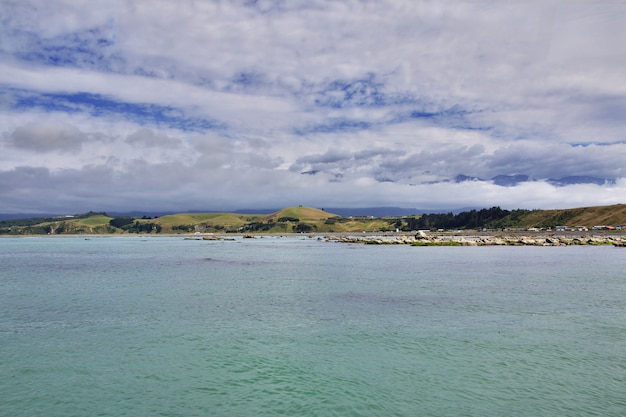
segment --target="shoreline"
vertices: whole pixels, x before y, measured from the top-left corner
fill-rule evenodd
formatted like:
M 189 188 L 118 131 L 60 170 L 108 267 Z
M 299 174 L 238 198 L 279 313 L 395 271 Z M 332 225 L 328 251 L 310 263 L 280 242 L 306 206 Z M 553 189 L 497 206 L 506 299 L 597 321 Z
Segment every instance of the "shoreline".
M 48 235 L 0 235 L 0 238 L 80 238 L 87 240 L 98 238 L 134 237 L 139 238 L 178 237 L 185 240 L 228 241 L 247 238 L 252 239 L 268 237 L 276 238 L 285 237 L 305 237 L 330 242 L 375 245 L 447 246 L 570 246 L 593 245 L 612 245 L 616 247 L 626 247 L 626 233 L 602 232 L 591 231 L 583 232 L 548 232 L 542 231 L 536 232 L 510 231 L 504 232 L 488 231 L 480 232 L 472 230 L 470 231 L 440 232 L 419 231 L 415 232 L 368 232 L 300 233 L 260 234 L 238 233 L 208 234 L 204 233 L 198 234 L 183 233 L 177 234 L 70 234 Z
M 610 233 L 574 232 L 555 233 L 547 232 L 530 233 L 526 232 L 463 232 L 459 233 L 419 231 L 413 234 L 398 236 L 344 236 L 330 237 L 330 239 L 341 243 L 375 244 L 379 245 L 390 244 L 400 244 L 416 246 L 569 246 L 592 245 L 612 245 L 618 247 L 626 247 L 626 235 Z

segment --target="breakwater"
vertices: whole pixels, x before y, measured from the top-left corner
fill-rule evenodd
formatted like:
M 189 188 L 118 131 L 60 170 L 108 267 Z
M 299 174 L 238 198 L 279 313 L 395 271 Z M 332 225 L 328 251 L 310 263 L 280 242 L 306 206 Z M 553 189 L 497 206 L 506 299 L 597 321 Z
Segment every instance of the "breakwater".
M 612 245 L 618 247 L 626 247 L 626 234 L 531 234 L 505 233 L 475 234 L 467 233 L 456 235 L 420 231 L 413 234 L 391 235 L 334 235 L 326 236 L 326 240 L 344 243 L 371 244 L 400 244 L 418 246 L 559 246 L 582 245 Z

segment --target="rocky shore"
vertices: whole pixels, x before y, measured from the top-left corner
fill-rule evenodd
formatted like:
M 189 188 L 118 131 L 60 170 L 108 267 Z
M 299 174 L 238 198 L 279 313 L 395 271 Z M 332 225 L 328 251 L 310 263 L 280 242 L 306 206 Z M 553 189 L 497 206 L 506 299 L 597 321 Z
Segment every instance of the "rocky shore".
M 340 235 L 326 236 L 326 240 L 344 243 L 371 244 L 404 244 L 416 246 L 559 246 L 582 245 L 613 245 L 617 247 L 626 247 L 626 235 L 613 235 L 603 234 L 599 235 L 589 234 L 572 235 L 568 234 L 540 234 L 536 235 L 526 234 L 470 234 L 454 235 L 421 231 L 411 235 L 384 235 L 380 236 L 366 235 L 362 236 L 354 235 Z

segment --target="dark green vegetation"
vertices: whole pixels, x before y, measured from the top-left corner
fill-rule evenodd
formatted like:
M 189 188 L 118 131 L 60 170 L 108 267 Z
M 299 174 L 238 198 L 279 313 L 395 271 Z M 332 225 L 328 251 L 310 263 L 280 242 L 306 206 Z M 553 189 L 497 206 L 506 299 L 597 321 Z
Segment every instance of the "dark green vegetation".
M 429 230 L 472 229 L 549 228 L 560 226 L 586 226 L 590 228 L 597 225 L 613 226 L 626 224 L 626 205 L 617 205 L 558 210 L 507 210 L 496 207 L 486 209 L 465 211 L 457 214 L 447 213 L 397 217 L 342 217 L 319 209 L 304 207 L 290 207 L 271 214 L 195 213 L 184 213 L 153 218 L 123 217 L 112 217 L 103 212 L 91 212 L 74 216 L 46 217 L 0 221 L 0 234 L 5 235 L 119 234 L 128 233 L 154 234 L 163 233 L 337 233 Z
M 505 210 L 498 207 L 493 207 L 488 209 L 464 211 L 456 215 L 452 213 L 440 214 L 425 214 L 419 217 L 406 219 L 409 230 L 471 229 L 555 228 L 557 226 L 566 226 L 570 227 L 583 226 L 590 228 L 594 226 L 613 226 L 626 224 L 626 205 L 621 204 L 617 205 L 553 210 Z
M 434 229 L 466 229 L 489 228 L 491 229 L 500 228 L 516 227 L 520 220 L 529 214 L 530 210 L 513 210 L 515 211 L 504 210 L 499 207 L 493 207 L 488 209 L 465 211 L 455 215 L 451 212 L 446 214 L 425 214 L 418 218 L 411 219 L 408 223 L 411 230 Z

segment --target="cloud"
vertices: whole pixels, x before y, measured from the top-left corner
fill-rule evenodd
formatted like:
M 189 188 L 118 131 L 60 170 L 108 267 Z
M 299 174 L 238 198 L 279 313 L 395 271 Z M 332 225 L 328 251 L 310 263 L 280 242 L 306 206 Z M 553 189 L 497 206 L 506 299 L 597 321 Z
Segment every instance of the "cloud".
M 616 1 L 593 5 L 566 1 L 501 3 L 384 1 L 325 1 L 139 2 L 22 0 L 1 2 L 0 49 L 0 177 L 4 178 L 0 211 L 53 208 L 133 205 L 184 210 L 303 204 L 322 206 L 356 206 L 383 205 L 447 207 L 532 205 L 538 207 L 620 201 L 626 151 L 624 132 L 626 46 L 625 5 Z M 454 182 L 458 175 L 490 179 L 499 175 L 525 175 L 536 180 L 505 188 L 484 182 Z M 556 187 L 546 180 L 573 176 L 616 179 L 614 183 Z
M 176 148 L 182 145 L 180 140 L 157 134 L 153 130 L 144 128 L 129 135 L 126 139 L 126 143 L 137 146 L 142 146 L 150 148 L 156 147 L 157 148 Z
M 43 124 L 31 124 L 19 127 L 11 135 L 12 145 L 18 148 L 42 153 L 54 151 L 60 151 L 64 152 L 73 151 L 78 151 L 87 139 L 86 135 L 73 126 L 60 123 L 47 123 Z

